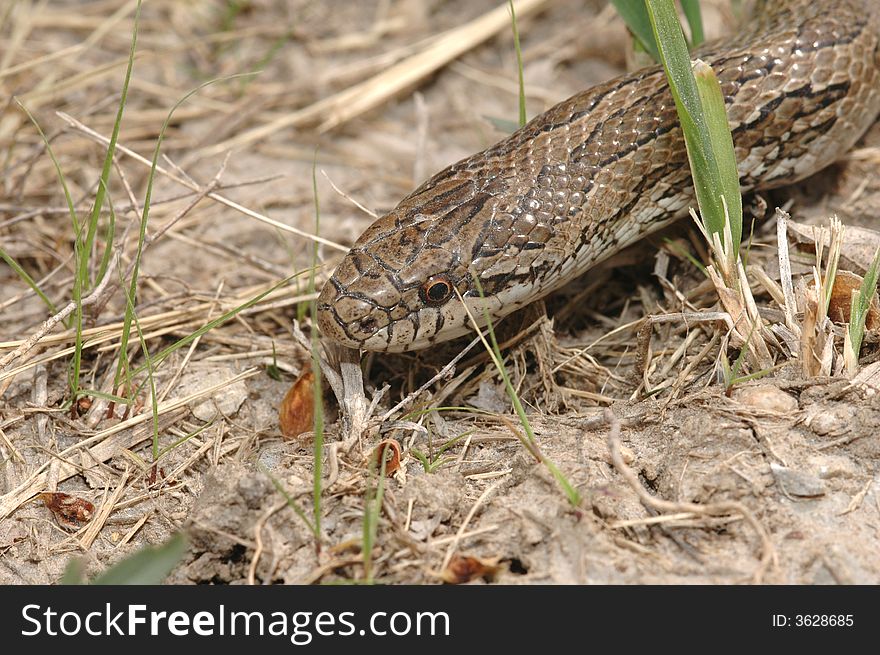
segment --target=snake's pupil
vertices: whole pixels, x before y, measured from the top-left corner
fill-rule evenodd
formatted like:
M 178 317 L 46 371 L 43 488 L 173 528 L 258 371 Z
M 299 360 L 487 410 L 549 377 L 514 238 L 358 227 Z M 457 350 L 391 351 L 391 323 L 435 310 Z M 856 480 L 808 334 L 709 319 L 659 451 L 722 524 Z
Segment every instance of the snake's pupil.
M 435 302 L 439 302 L 446 299 L 449 294 L 449 287 L 447 283 L 443 282 L 436 282 L 429 287 L 428 294 L 429 299 Z
M 439 305 L 448 300 L 452 292 L 452 287 L 449 281 L 443 277 L 431 277 L 419 288 L 419 296 L 422 302 L 431 305 Z

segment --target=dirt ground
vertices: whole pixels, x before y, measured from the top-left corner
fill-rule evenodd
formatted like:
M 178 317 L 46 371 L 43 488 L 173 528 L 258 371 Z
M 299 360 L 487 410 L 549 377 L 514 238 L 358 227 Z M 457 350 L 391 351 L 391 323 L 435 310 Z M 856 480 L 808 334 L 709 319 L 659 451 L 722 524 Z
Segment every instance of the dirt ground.
M 314 461 L 311 435 L 283 438 L 277 413 L 286 392 L 311 361 L 292 328 L 310 296 L 302 275 L 153 365 L 159 457 L 153 456 L 154 413 L 147 376 L 129 408 L 97 396 L 70 406 L 69 379 L 75 335 L 63 322 L 42 335 L 39 327 L 53 314 L 10 267 L 0 263 L 0 357 L 14 357 L 0 366 L 0 583 L 56 583 L 71 557 L 84 557 L 89 575 L 184 528 L 190 549 L 168 578 L 171 583 L 327 583 L 365 580 L 364 521 L 376 492 L 368 461 L 380 438 L 401 444 L 401 469 L 385 482 L 369 573 L 377 583 L 436 584 L 475 558 L 490 567 L 474 583 L 733 583 L 880 584 L 880 397 L 872 383 L 854 384 L 844 376 L 804 377 L 796 358 L 777 353 L 772 374 L 725 388 L 718 361 L 738 357 L 716 324 L 669 321 L 644 330 L 644 316 L 717 310 L 717 297 L 680 249 L 705 257 L 691 223 L 640 244 L 499 327 L 511 376 L 526 406 L 541 453 L 558 467 L 582 498 L 574 507 L 551 474 L 516 438 L 521 429 L 496 371 L 477 347 L 454 370 L 361 434 L 347 434 L 332 396 L 328 398 L 319 540 L 292 503 L 311 521 Z M 125 301 L 118 275 L 131 276 L 147 182 L 148 163 L 167 113 L 189 90 L 215 79 L 179 106 L 169 124 L 153 193 L 135 303 L 145 346 L 153 355 L 311 263 L 314 230 L 313 161 L 320 204 L 320 284 L 371 218 L 351 201 L 381 214 L 433 172 L 502 138 L 517 114 L 516 58 L 507 17 L 448 62 L 437 35 L 470 25 L 503 3 L 498 0 L 146 0 L 109 194 L 116 217 L 114 249 L 120 259 L 98 301 L 86 307 L 81 388 L 113 394 Z M 137 3 L 126 0 L 13 0 L 0 7 L 0 167 L 0 246 L 28 272 L 59 310 L 72 300 L 74 233 L 61 186 L 43 141 L 13 96 L 32 113 L 49 139 L 81 218 L 91 209 L 122 86 Z M 625 69 L 627 36 L 602 0 L 546 0 L 520 10 L 528 116 Z M 846 225 L 873 227 L 880 209 L 877 125 L 846 160 L 800 185 L 765 197 L 770 208 L 788 203 L 795 221 L 817 222 L 837 213 Z M 423 353 L 364 358 L 368 399 L 384 388 L 373 417 L 380 417 L 442 369 L 471 340 L 463 339 Z M 776 224 L 769 218 L 756 224 L 752 260 L 774 276 Z M 39 494 L 60 492 L 93 504 L 80 519 L 54 515 Z M 736 29 L 727 1 L 707 2 L 706 21 L 711 35 Z M 91 272 L 96 282 L 110 213 L 105 203 Z M 143 348 L 135 332 L 126 354 L 133 369 L 145 363 Z M 879 357 L 871 334 L 861 356 L 865 372 Z M 433 53 L 433 65 L 407 78 L 424 52 Z M 757 292 L 761 306 L 775 307 L 769 294 Z

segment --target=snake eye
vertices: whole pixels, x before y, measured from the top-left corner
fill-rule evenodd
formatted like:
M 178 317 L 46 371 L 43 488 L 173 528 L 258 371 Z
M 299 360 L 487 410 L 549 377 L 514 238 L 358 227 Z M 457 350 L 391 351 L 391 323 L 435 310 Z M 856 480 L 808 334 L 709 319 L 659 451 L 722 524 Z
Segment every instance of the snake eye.
M 423 284 L 419 290 L 420 299 L 425 303 L 432 306 L 440 305 L 450 298 L 452 294 L 452 285 L 446 277 L 442 276 L 432 276 Z

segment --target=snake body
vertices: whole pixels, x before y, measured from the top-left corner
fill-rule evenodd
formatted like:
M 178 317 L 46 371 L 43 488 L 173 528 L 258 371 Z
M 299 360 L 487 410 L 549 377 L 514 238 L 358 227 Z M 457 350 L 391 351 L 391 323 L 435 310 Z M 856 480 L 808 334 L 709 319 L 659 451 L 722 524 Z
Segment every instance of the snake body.
M 545 295 L 635 241 L 683 216 L 696 203 L 683 138 L 663 69 L 651 67 L 603 83 L 558 104 L 500 142 L 437 173 L 370 226 L 355 243 L 322 290 L 318 303 L 318 320 L 322 335 L 351 348 L 393 352 L 415 350 L 465 334 L 471 329 L 460 296 L 478 318 L 484 307 L 497 319 Z M 735 37 L 707 44 L 693 54 L 711 65 L 721 81 L 743 190 L 767 189 L 798 182 L 843 156 L 875 120 L 880 110 L 880 0 L 769 0 L 754 12 L 756 19 Z M 482 295 L 471 275 L 479 276 Z

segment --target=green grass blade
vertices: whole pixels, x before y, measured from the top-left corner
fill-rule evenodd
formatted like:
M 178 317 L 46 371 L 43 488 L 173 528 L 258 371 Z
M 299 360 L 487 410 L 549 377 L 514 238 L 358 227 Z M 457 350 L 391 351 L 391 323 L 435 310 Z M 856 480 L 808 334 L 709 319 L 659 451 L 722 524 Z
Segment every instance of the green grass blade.
M 726 218 L 729 222 L 731 231 L 734 258 L 738 256 L 739 248 L 742 238 L 742 225 L 743 219 L 742 198 L 734 146 L 720 84 L 712 68 L 701 61 L 693 69 L 708 131 L 709 144 L 715 155 L 718 171 L 719 192 L 726 202 Z
M 483 310 L 483 316 L 491 346 L 488 351 L 503 381 L 509 397 L 513 405 L 533 452 L 538 456 L 554 477 L 562 488 L 572 506 L 576 507 L 580 505 L 582 499 L 577 491 L 552 461 L 541 453 L 537 445 L 537 441 L 525 411 L 506 370 L 488 310 L 484 305 Z M 482 287 L 477 274 L 472 273 L 472 278 L 481 298 L 485 298 Z
M 193 431 L 188 433 L 161 449 L 155 459 L 158 461 L 167 454 L 186 442 L 202 433 L 216 423 L 214 419 Z
M 104 251 L 96 276 L 96 280 L 102 280 L 109 266 L 113 252 L 113 246 L 115 234 L 115 230 L 116 216 L 114 207 L 110 197 L 108 194 L 107 199 L 110 212 L 106 233 L 104 239 Z
M 518 130 L 520 126 L 517 121 L 485 115 L 483 115 L 483 118 L 490 122 L 498 131 L 505 133 L 510 134 Z
M 432 464 L 426 455 L 420 451 L 412 447 L 409 452 L 419 460 L 422 465 L 425 472 L 430 473 L 432 468 Z
M 322 381 L 319 350 L 319 338 L 317 326 L 317 301 L 314 297 L 310 304 L 311 330 L 311 349 L 312 369 L 314 377 L 313 408 L 314 457 L 313 474 L 313 500 L 314 522 L 317 537 L 320 538 L 321 530 L 321 513 L 323 437 L 324 424 L 323 407 Z M 312 179 L 315 214 L 315 235 L 319 236 L 320 220 L 320 208 L 316 177 L 317 153 L 316 149 L 312 169 Z M 313 245 L 313 260 L 309 276 L 309 294 L 314 295 L 316 291 L 316 273 L 319 263 L 319 245 L 316 240 Z
M 611 0 L 617 11 L 633 35 L 646 52 L 648 52 L 655 61 L 660 62 L 660 55 L 648 12 L 644 2 L 633 0 Z
M 509 0 L 509 8 L 511 16 L 514 45 L 517 61 L 518 82 L 519 86 L 519 127 L 525 126 L 527 119 L 522 53 L 518 29 L 517 20 L 513 0 Z
M 15 101 L 36 128 L 46 148 L 48 154 L 52 162 L 63 190 L 66 201 L 74 235 L 74 245 L 75 261 L 78 261 L 81 228 L 72 197 L 62 169 L 49 141 L 38 122 L 28 109 L 16 98 Z M 75 387 L 72 377 L 70 382 L 71 390 L 71 403 L 75 402 Z M 76 322 L 76 315 L 64 321 L 65 326 L 69 328 L 72 321 Z M 78 303 L 76 293 L 73 300 Z
M 34 291 L 45 304 L 52 314 L 58 313 L 55 306 L 38 285 L 16 260 L 4 250 L 0 247 L 0 259 L 6 262 L 9 267 Z
M 288 277 L 282 280 L 265 291 L 260 293 L 247 301 L 207 323 L 190 334 L 180 339 L 153 356 L 153 364 L 157 366 L 175 351 L 190 343 L 207 332 L 232 319 L 239 313 L 251 307 L 268 295 L 288 282 L 292 278 Z M 146 365 L 142 365 L 130 372 L 132 377 L 146 370 Z
M 83 339 L 82 334 L 83 324 L 82 299 L 83 294 L 91 285 L 89 278 L 89 263 L 100 216 L 107 193 L 107 187 L 128 94 L 136 49 L 142 0 L 138 0 L 135 13 L 129 55 L 119 103 L 104 161 L 91 213 L 88 220 L 84 239 L 81 235 L 77 239 L 78 248 L 75 247 L 76 257 L 76 272 L 74 279 L 73 299 L 77 305 L 74 316 L 75 338 L 75 346 L 71 379 L 71 400 L 75 403 L 79 390 L 79 379 L 81 364 Z
M 91 584 L 100 585 L 155 585 L 161 583 L 181 560 L 186 553 L 188 546 L 187 539 L 183 533 L 178 533 L 164 544 L 158 547 L 148 546 L 121 561 L 93 580 Z
M 855 300 L 851 305 L 849 329 L 851 343 L 855 360 L 858 360 L 865 331 L 865 324 L 870 306 L 877 289 L 878 277 L 880 277 L 880 248 L 878 248 L 872 261 L 866 272 Z
M 739 379 L 739 374 L 745 361 L 745 357 L 749 350 L 749 345 L 757 327 L 758 327 L 758 323 L 754 322 L 751 326 L 750 330 L 736 360 L 730 372 L 731 376 L 731 380 L 735 380 Z
M 72 228 L 75 234 L 79 234 L 79 220 L 75 208 L 74 202 L 61 167 L 48 139 L 37 120 L 26 107 L 22 104 L 18 98 L 14 98 L 15 102 L 28 118 L 35 127 L 45 146 L 48 154 L 53 164 L 64 194 L 71 220 Z
M 150 387 L 150 392 L 153 434 L 152 443 L 152 447 L 153 463 L 157 460 L 159 456 L 158 400 L 154 374 L 154 364 L 145 340 L 143 334 L 137 315 L 134 309 L 133 297 L 126 291 L 124 283 L 120 286 L 125 294 L 127 306 L 127 311 L 131 313 L 145 362 L 147 377 Z
M 701 262 L 691 253 L 686 249 L 674 241 L 668 238 L 664 238 L 664 242 L 669 249 L 674 253 L 685 258 L 701 272 L 705 276 L 709 276 L 705 265 Z
M 661 61 L 666 72 L 681 124 L 685 140 L 701 217 L 708 232 L 722 234 L 727 219 L 722 196 L 731 183 L 725 184 L 719 162 L 719 156 L 725 163 L 725 171 L 730 158 L 727 154 L 719 155 L 716 150 L 723 149 L 724 144 L 714 144 L 712 137 L 723 120 L 718 115 L 708 119 L 700 91 L 694 75 L 685 39 L 671 0 L 647 0 L 647 8 L 659 47 Z M 738 191 L 730 201 L 731 206 L 741 202 Z M 741 225 L 731 227 L 732 234 L 741 235 Z M 734 254 L 738 252 L 739 241 L 735 239 Z M 710 122 L 714 127 L 710 131 Z
M 223 81 L 241 77 L 246 74 L 236 74 L 206 81 L 188 92 L 175 103 L 169 111 L 162 125 L 158 135 L 147 179 L 137 247 L 133 263 L 129 291 L 132 298 L 136 298 L 137 294 L 140 263 L 142 259 L 156 171 L 162 144 L 169 126 L 177 109 L 191 97 L 202 89 L 219 81 Z M 120 341 L 119 358 L 114 380 L 114 388 L 118 388 L 124 376 L 127 390 L 131 388 L 131 380 L 132 374 L 128 368 L 127 354 L 132 320 L 130 312 L 126 311 L 123 321 L 123 326 Z
M 311 532 L 317 537 L 318 533 L 305 512 L 298 506 L 294 500 L 281 484 L 261 462 L 257 462 L 258 467 L 270 480 L 276 489 L 285 499 L 288 505 L 306 525 Z
M 381 510 L 385 486 L 387 462 L 385 457 L 387 448 L 382 447 L 376 462 L 371 464 L 370 475 L 371 480 L 373 475 L 378 474 L 378 481 L 374 493 L 371 482 L 367 484 L 366 495 L 367 500 L 364 514 L 362 544 L 362 554 L 365 573 L 365 584 L 373 584 L 372 550 L 377 537 L 379 518 Z M 379 471 L 374 472 L 372 468 L 374 465 Z
M 92 389 L 84 389 L 80 392 L 83 397 L 100 398 L 111 402 L 123 404 L 129 400 L 114 394 Z
M 700 4 L 699 0 L 680 0 L 683 12 L 688 23 L 691 36 L 689 43 L 691 48 L 695 48 L 705 41 L 705 38 L 702 19 Z
M 107 187 L 115 153 L 132 73 L 137 43 L 142 0 L 138 0 L 133 22 L 133 27 L 128 60 L 119 103 L 104 161 L 94 202 L 88 222 L 88 230 L 85 241 L 86 253 L 91 252 L 91 245 L 94 240 L 100 215 L 107 192 Z M 80 265 L 80 275 L 87 274 L 87 269 L 88 259 Z

